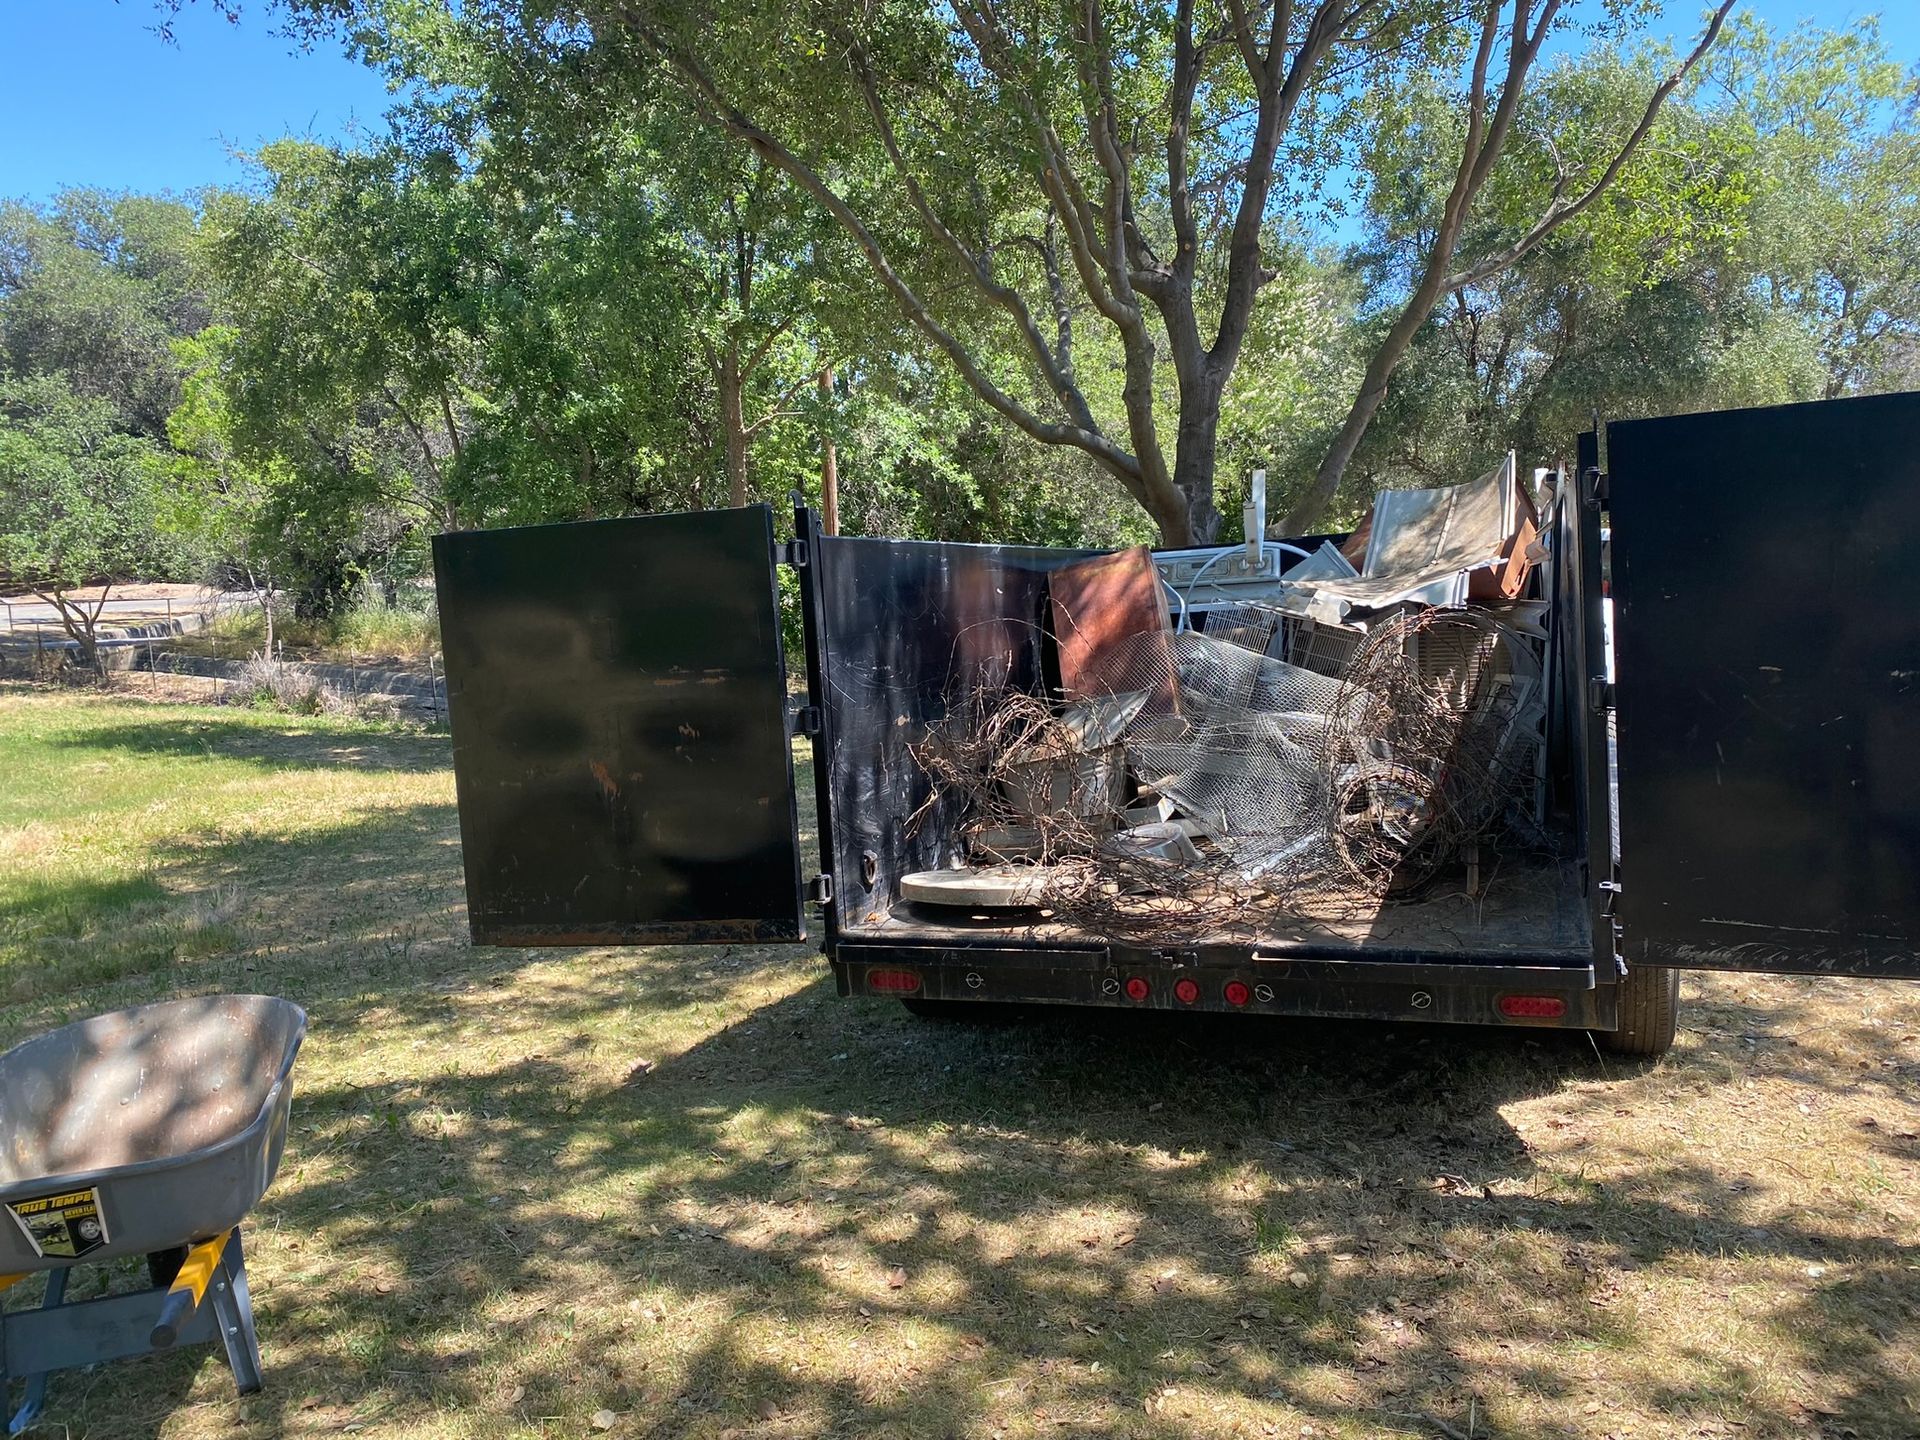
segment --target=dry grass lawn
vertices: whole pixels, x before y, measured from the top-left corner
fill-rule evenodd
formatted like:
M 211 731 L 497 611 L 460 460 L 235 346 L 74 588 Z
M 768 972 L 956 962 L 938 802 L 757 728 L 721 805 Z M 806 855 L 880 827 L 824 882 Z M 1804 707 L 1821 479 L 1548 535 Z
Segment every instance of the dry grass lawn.
M 1920 1433 L 1920 991 L 1908 984 L 1705 976 L 1688 984 L 1682 1043 L 1657 1066 L 1604 1065 L 1582 1038 L 1504 1032 L 1069 1015 L 996 1026 L 920 1022 L 886 1003 L 837 1001 L 820 958 L 801 947 L 507 953 L 468 948 L 446 742 L 330 722 L 14 690 L 0 698 L 0 1043 L 88 1013 L 174 993 L 253 988 L 297 998 L 312 1015 L 287 1159 L 248 1240 L 269 1388 L 240 1401 L 219 1358 L 206 1350 L 57 1377 L 42 1432 L 87 1436 L 575 1436 L 736 1437 L 1325 1436 L 1913 1436 Z

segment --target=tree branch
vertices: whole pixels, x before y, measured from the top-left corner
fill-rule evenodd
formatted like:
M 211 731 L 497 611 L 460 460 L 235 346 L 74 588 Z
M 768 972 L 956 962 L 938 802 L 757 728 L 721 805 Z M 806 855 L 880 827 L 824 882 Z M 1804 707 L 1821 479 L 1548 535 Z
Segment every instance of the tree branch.
M 1169 97 L 1170 114 L 1166 145 L 1169 207 L 1176 240 L 1175 265 L 1177 273 L 1191 276 L 1197 260 L 1198 238 L 1192 210 L 1188 164 L 1188 147 L 1193 103 L 1198 83 L 1198 65 L 1193 36 L 1193 0 L 1177 0 L 1174 28 L 1174 62 L 1171 91 Z M 1239 15 L 1239 0 L 1232 0 L 1242 29 L 1245 15 Z
M 1131 184 L 1126 147 L 1119 133 L 1117 105 L 1113 89 L 1112 58 L 1106 42 L 1102 0 L 1084 0 L 1084 42 L 1076 51 L 1082 78 L 1093 104 L 1084 106 L 1093 148 L 1107 179 L 1102 210 L 1106 244 L 1105 267 L 1118 299 L 1131 304 L 1130 261 L 1126 249 L 1126 227 L 1131 208 Z
M 696 61 L 629 5 L 621 8 L 622 19 L 630 34 L 667 64 L 708 121 L 744 144 L 814 198 L 853 241 L 907 318 L 952 361 L 968 385 L 993 409 L 1036 440 L 1079 448 L 1110 470 L 1151 513 L 1158 513 L 1149 499 L 1138 460 L 1096 430 L 1078 425 L 1046 422 L 992 382 L 962 342 L 936 320 L 914 288 L 902 277 L 873 233 L 834 188 L 817 171 L 728 100 Z
M 750 376 L 781 337 L 790 331 L 797 322 L 797 316 L 789 316 L 768 333 L 741 364 L 740 373 L 743 380 Z
M 437 484 L 445 485 L 437 460 L 432 451 L 430 442 L 423 429 L 394 391 L 390 383 L 382 381 L 382 391 L 408 430 L 413 436 Z
M 976 287 L 1011 317 L 1022 339 L 1035 358 L 1047 382 L 1075 424 L 1090 430 L 1098 428 L 1090 408 L 1070 374 L 1063 370 L 1040 333 L 1025 300 L 1016 289 L 995 279 L 985 259 L 973 251 L 939 216 L 904 157 L 863 48 L 856 39 L 849 45 L 850 59 L 884 151 L 923 226 L 961 263 Z
M 1650 133 L 1666 100 L 1715 43 L 1737 0 L 1722 0 L 1694 48 L 1654 91 L 1637 125 L 1592 185 L 1577 198 L 1567 202 L 1558 192 L 1539 220 L 1523 237 L 1512 245 L 1448 277 L 1444 284 L 1450 290 L 1472 285 L 1515 264 L 1559 228 L 1585 210 L 1607 190 Z
M 1240 197 L 1228 249 L 1228 262 L 1219 325 L 1205 359 L 1212 367 L 1231 370 L 1245 337 L 1264 269 L 1260 235 L 1279 151 L 1279 142 L 1311 77 L 1333 45 L 1367 8 L 1368 0 L 1350 12 L 1344 9 L 1345 0 L 1321 0 L 1283 76 L 1280 68 L 1293 16 L 1292 0 L 1276 0 L 1265 60 L 1268 83 L 1262 91 Z
M 1263 92 L 1268 86 L 1268 73 L 1255 39 L 1251 22 L 1241 0 L 1227 0 L 1232 37 L 1257 92 Z

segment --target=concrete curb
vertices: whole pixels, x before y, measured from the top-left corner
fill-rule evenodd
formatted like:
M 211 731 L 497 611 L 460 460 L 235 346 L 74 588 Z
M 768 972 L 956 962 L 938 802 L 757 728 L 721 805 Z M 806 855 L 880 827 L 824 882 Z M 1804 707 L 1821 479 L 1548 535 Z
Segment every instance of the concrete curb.
M 374 695 L 410 700 L 445 711 L 445 686 L 442 677 L 395 670 L 309 662 L 281 661 L 287 673 L 318 684 L 325 684 L 354 696 Z M 239 678 L 251 662 L 160 652 L 153 657 L 152 669 L 165 673 L 184 674 L 231 680 Z M 136 669 L 148 669 L 147 665 L 137 662 L 145 657 L 136 657 Z

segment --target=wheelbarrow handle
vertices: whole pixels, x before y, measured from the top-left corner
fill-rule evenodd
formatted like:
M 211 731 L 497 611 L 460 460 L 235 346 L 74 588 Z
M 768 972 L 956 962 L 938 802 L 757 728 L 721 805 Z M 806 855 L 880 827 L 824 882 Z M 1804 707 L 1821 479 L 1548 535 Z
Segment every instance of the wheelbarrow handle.
M 181 1331 L 192 1317 L 201 1301 L 208 1285 L 219 1266 L 226 1246 L 234 1233 L 231 1229 L 217 1237 L 194 1245 L 183 1262 L 162 1303 L 159 1316 L 151 1332 L 150 1343 L 155 1349 L 166 1349 L 175 1344 Z

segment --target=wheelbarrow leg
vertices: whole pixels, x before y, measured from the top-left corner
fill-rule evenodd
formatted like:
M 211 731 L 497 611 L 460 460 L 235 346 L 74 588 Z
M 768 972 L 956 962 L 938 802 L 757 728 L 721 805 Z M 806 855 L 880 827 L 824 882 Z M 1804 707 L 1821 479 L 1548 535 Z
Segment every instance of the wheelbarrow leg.
M 241 1231 L 236 1227 L 222 1254 L 211 1288 L 210 1298 L 238 1391 L 242 1394 L 253 1394 L 263 1389 L 261 1362 L 245 1271 Z
M 27 1376 L 24 1396 L 21 1404 L 9 1420 L 7 1431 L 8 1435 L 17 1435 L 35 1422 L 43 1409 L 46 1394 L 49 1372 L 44 1370 Z M 68 1273 L 67 1267 L 48 1271 L 43 1309 L 48 1310 L 58 1309 L 63 1303 Z

